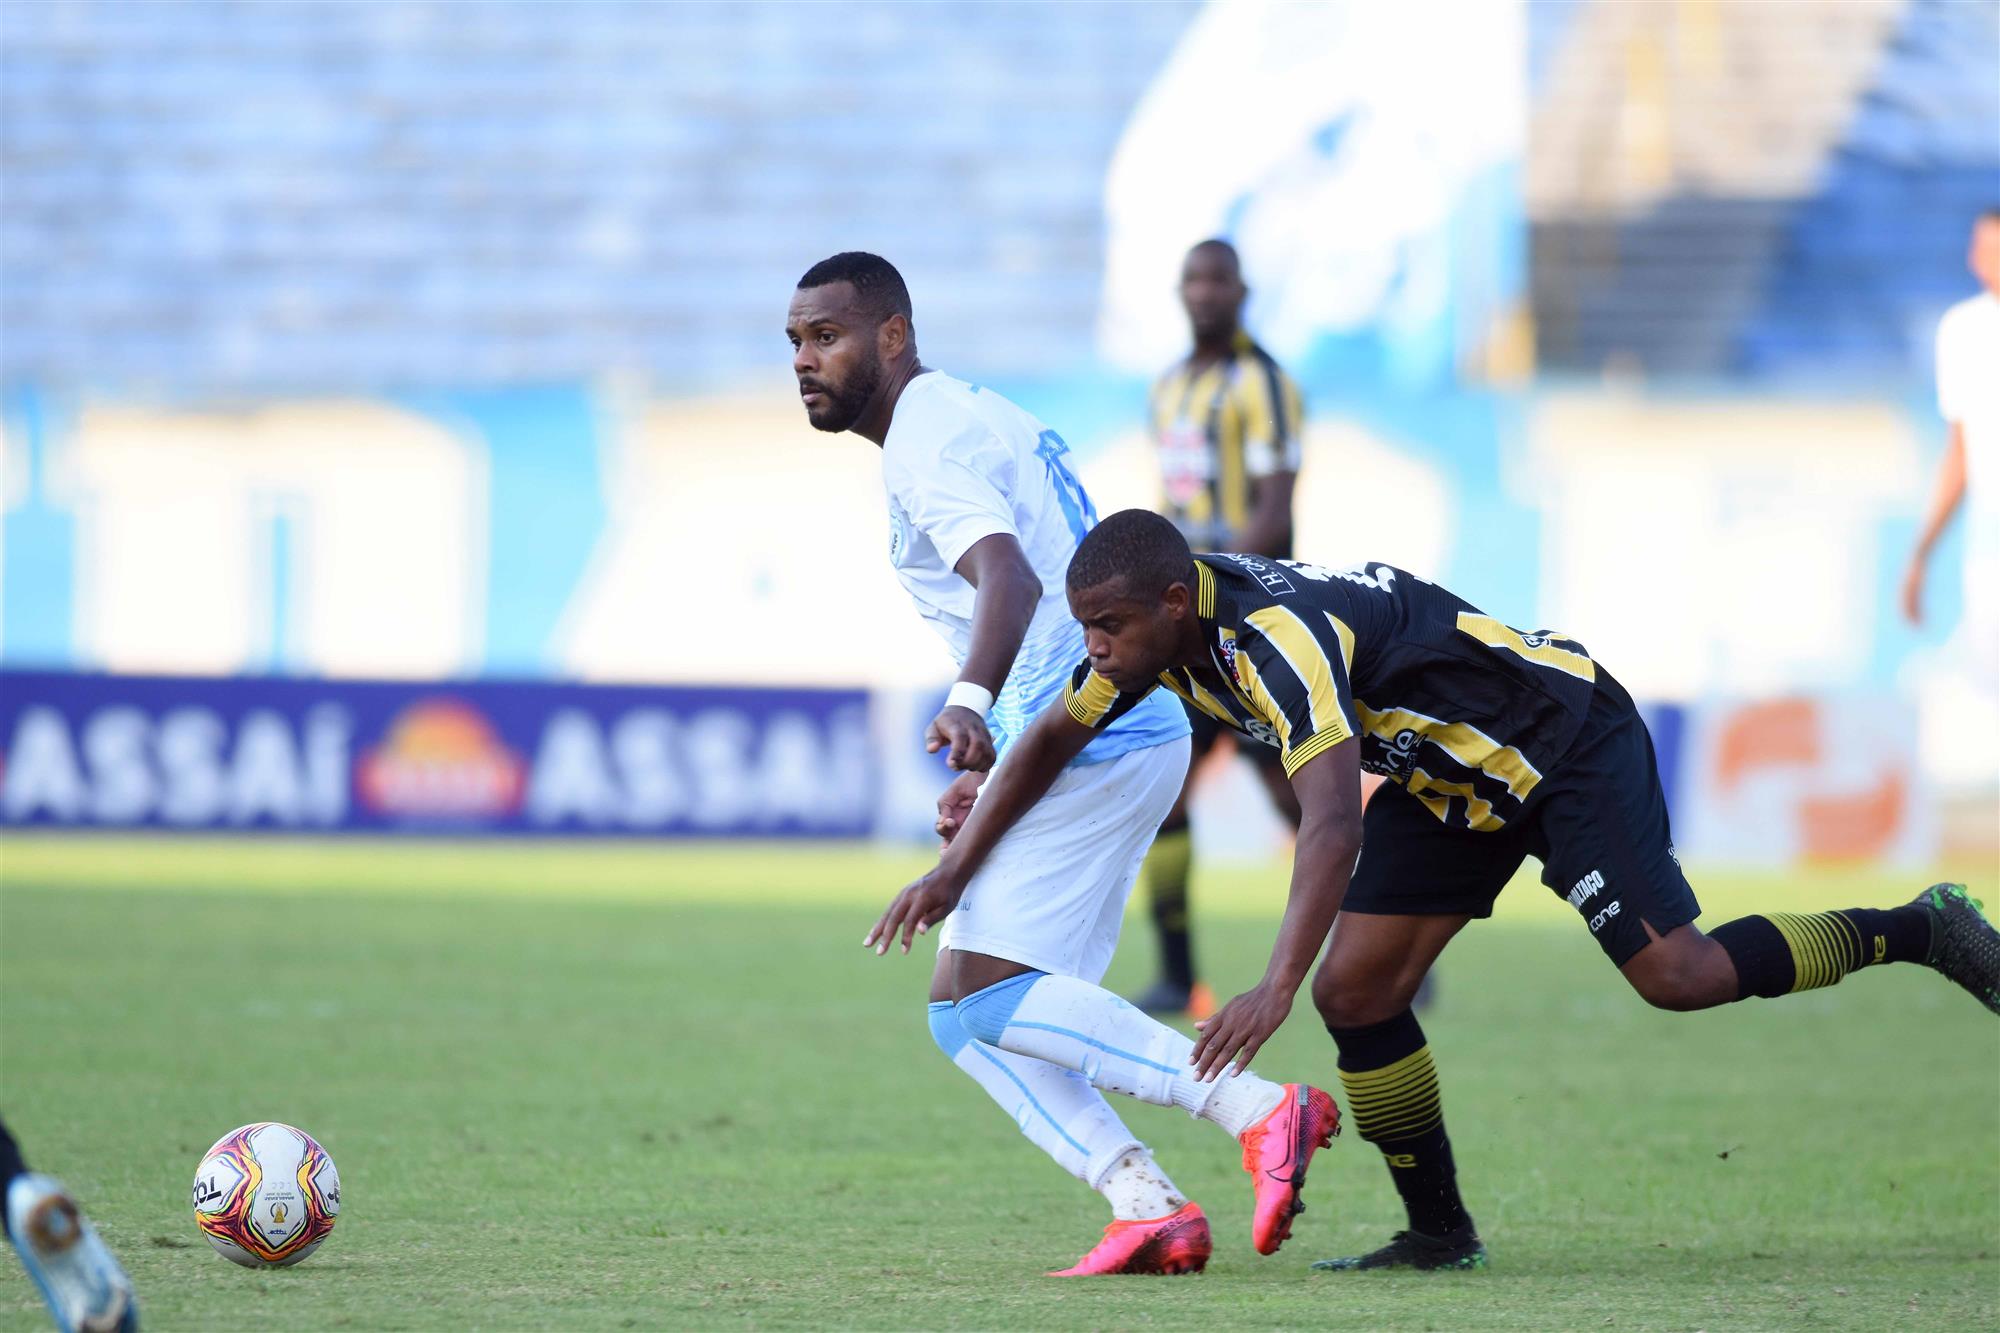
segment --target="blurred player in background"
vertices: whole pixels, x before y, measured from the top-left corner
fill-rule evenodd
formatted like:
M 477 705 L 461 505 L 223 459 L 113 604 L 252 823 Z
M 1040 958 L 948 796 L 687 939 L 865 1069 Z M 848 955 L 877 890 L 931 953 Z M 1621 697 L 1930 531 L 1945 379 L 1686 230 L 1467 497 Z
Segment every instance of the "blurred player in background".
M 1161 376 L 1150 395 L 1149 424 L 1161 465 L 1163 510 L 1197 551 L 1228 550 L 1284 559 L 1293 553 L 1293 492 L 1300 462 L 1304 404 L 1298 386 L 1241 325 L 1247 293 L 1236 249 L 1226 240 L 1210 239 L 1195 245 L 1184 258 L 1179 288 L 1193 343 L 1190 353 Z M 1212 989 L 1199 978 L 1192 951 L 1190 891 L 1192 845 L 1187 802 L 1202 761 L 1228 730 L 1200 709 L 1188 708 L 1193 747 L 1188 779 L 1160 830 L 1143 872 L 1158 941 L 1161 976 L 1133 1002 L 1149 1012 L 1203 1019 L 1214 1009 Z M 1242 747 L 1279 812 L 1296 830 L 1300 811 L 1275 748 L 1254 744 Z
M 42 1295 L 58 1327 L 68 1333 L 130 1333 L 139 1326 L 131 1281 L 58 1180 L 31 1172 L 5 1123 L 0 1121 L 0 1200 L 4 1200 L 6 1232 L 22 1263 Z
M 1963 507 L 1968 517 L 1963 573 L 1961 638 L 1968 651 L 1966 663 L 1985 708 L 1995 708 L 2000 678 L 2000 360 L 2000 206 L 1983 213 L 1974 226 L 1967 263 L 1984 290 L 1950 308 L 1939 325 L 1936 342 L 1936 390 L 1939 409 L 1948 426 L 1948 444 L 1937 474 L 1934 496 L 1904 578 L 1901 607 L 1911 624 L 1922 623 L 1927 567 L 1932 553 L 1954 515 Z
M 1149 842 L 1179 791 L 1188 763 L 1187 719 L 1165 695 L 1138 707 L 1068 757 L 1041 808 L 1002 840 L 943 924 L 930 993 L 929 1030 L 942 1052 L 1006 1109 L 1029 1139 L 1110 1202 L 1114 1218 L 1099 1245 L 1061 1276 L 1200 1271 L 1212 1250 L 1209 1225 L 1200 1207 L 1182 1195 L 1100 1094 L 1114 1090 L 1215 1123 L 1238 1141 L 1255 1189 L 1252 1244 L 1269 1255 L 1288 1237 L 1311 1155 L 1337 1132 L 1338 1114 L 1326 1092 L 1251 1075 L 1205 1083 L 1191 1074 L 1191 1041 L 1097 986 L 1113 955 L 1127 900 Z M 1000 396 L 920 364 L 907 288 L 893 265 L 872 254 L 847 252 L 822 261 L 800 278 L 786 319 L 794 370 L 810 425 L 827 432 L 852 431 L 880 446 L 891 524 L 890 561 L 919 611 L 943 636 L 962 670 L 926 740 L 963 774 L 941 798 L 939 829 L 947 838 L 973 804 L 987 768 L 1008 763 L 1010 742 L 1034 715 L 1059 701 L 1083 639 L 1064 598 L 1064 570 L 1097 517 L 1057 434 Z M 891 934 L 879 920 L 864 942 L 884 954 Z

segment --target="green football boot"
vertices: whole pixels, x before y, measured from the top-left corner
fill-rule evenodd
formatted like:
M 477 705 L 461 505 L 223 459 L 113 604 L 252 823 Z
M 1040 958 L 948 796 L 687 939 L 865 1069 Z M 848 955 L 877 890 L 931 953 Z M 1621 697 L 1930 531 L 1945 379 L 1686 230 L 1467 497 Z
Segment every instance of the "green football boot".
M 2000 933 L 1982 915 L 1980 902 L 1970 897 L 1963 884 L 1939 883 L 1925 890 L 1915 901 L 1927 907 L 1932 921 L 1931 947 L 1924 963 L 1968 991 L 1991 1011 L 2000 1014 Z
M 1436 1237 L 1413 1231 L 1399 1231 L 1386 1245 L 1363 1255 L 1317 1261 L 1311 1264 L 1312 1270 L 1337 1272 L 1400 1269 L 1427 1271 L 1484 1269 L 1488 1264 L 1488 1254 L 1470 1222 L 1442 1236 Z

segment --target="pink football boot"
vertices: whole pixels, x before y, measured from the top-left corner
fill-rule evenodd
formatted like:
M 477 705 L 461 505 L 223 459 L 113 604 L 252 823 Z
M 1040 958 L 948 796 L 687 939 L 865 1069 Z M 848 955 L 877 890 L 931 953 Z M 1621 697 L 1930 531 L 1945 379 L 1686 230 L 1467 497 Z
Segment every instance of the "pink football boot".
M 1073 1267 L 1048 1274 L 1059 1277 L 1129 1274 L 1175 1275 L 1202 1272 L 1213 1249 L 1209 1223 L 1199 1206 L 1191 1201 L 1169 1215 L 1153 1219 L 1115 1220 L 1108 1225 L 1103 1239 Z
M 1293 1218 L 1305 1209 L 1300 1199 L 1311 1157 L 1316 1150 L 1330 1146 L 1340 1127 L 1339 1111 L 1331 1095 L 1316 1087 L 1286 1083 L 1284 1100 L 1262 1121 L 1239 1136 L 1243 1147 L 1242 1165 L 1253 1177 L 1255 1196 L 1252 1243 L 1260 1254 L 1275 1254 L 1290 1234 Z

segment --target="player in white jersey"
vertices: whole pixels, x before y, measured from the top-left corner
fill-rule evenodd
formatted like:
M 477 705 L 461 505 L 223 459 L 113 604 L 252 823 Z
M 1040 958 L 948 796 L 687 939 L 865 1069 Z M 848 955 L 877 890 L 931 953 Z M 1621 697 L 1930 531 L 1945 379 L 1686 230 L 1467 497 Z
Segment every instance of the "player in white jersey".
M 1210 1227 L 1200 1207 L 1182 1196 L 1100 1094 L 1112 1090 L 1214 1122 L 1240 1141 L 1255 1186 L 1254 1247 L 1273 1254 L 1289 1233 L 1311 1155 L 1337 1132 L 1338 1115 L 1328 1094 L 1299 1084 L 1276 1084 L 1248 1072 L 1203 1081 L 1191 1066 L 1193 1042 L 1100 987 L 1140 864 L 1185 775 L 1189 750 L 1186 715 L 1163 697 L 1110 727 L 1075 758 L 1039 805 L 1000 841 L 942 923 L 928 1009 L 931 1034 L 945 1054 L 1009 1112 L 1028 1138 L 1111 1203 L 1114 1218 L 1100 1243 L 1065 1275 L 1198 1272 L 1211 1253 Z M 852 431 L 882 447 L 893 565 L 921 614 L 939 630 L 962 669 L 926 740 L 962 773 L 940 801 L 939 831 L 948 838 L 970 808 L 982 779 L 1029 720 L 1060 696 L 1082 645 L 1082 630 L 1068 613 L 1063 574 L 1096 513 L 1068 466 L 1062 438 L 1005 398 L 923 366 L 917 357 L 908 290 L 893 265 L 874 255 L 848 251 L 817 264 L 798 281 L 786 324 L 808 422 L 824 432 Z M 863 942 L 883 954 L 890 944 L 880 921 Z
M 1943 712 L 1951 742 L 1938 750 L 1966 756 L 1973 767 L 1961 776 L 1989 786 L 1993 779 L 1992 756 L 1983 746 L 1965 747 L 1955 740 L 1969 731 L 1992 731 L 2000 700 L 2000 207 L 1986 211 L 1975 223 L 1967 260 L 1983 291 L 1954 305 L 1941 320 L 1936 337 L 1937 402 L 1948 429 L 1947 447 L 1939 468 L 1932 500 L 1904 577 L 1901 606 L 1913 625 L 1923 620 L 1926 573 L 1931 554 L 1957 512 L 1967 512 L 1958 653 L 1966 688 L 1954 689 Z

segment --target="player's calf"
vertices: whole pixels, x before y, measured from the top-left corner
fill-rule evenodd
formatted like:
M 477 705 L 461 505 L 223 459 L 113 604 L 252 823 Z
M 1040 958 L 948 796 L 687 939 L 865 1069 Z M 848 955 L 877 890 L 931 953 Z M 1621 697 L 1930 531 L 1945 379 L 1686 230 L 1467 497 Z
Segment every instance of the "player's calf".
M 1990 1008 L 2000 1013 L 2000 939 L 1959 884 L 1939 884 L 1903 906 L 1889 909 L 1854 908 L 1805 914 L 1775 913 L 1742 917 L 1717 927 L 1708 937 L 1728 954 L 1736 980 L 1734 999 L 1777 996 L 1836 984 L 1854 971 L 1879 964 L 1911 962 L 1929 965 L 1978 997 Z
M 1706 936 L 1689 924 L 1660 935 L 1647 928 L 1651 941 L 1620 968 L 1633 989 L 1653 1007 L 1680 1012 L 1697 1011 L 1737 1000 L 1738 977 L 1728 951 L 1714 939 Z

